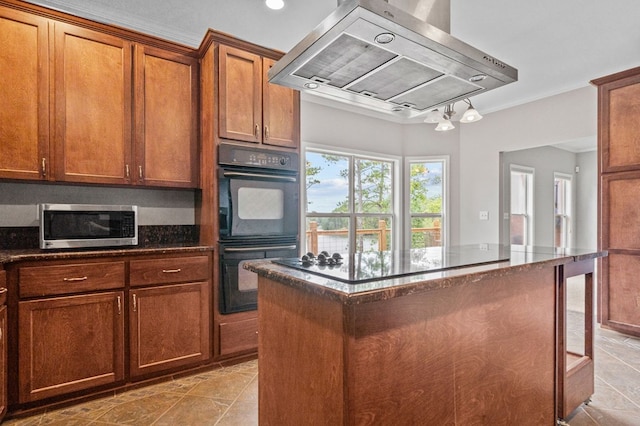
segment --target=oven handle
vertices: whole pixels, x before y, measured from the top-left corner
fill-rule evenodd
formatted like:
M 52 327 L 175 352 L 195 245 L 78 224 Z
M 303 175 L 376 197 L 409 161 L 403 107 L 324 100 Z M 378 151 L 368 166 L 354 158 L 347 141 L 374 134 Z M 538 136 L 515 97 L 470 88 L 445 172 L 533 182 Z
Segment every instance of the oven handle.
M 260 251 L 273 250 L 292 249 L 296 249 L 298 245 L 294 245 L 272 246 L 249 247 L 240 248 L 228 247 L 224 248 L 224 251 L 229 252 L 239 252 Z
M 236 172 L 224 172 L 223 175 L 225 177 L 248 177 L 261 178 L 279 180 L 293 182 L 297 182 L 297 178 L 293 177 L 280 176 L 261 174 L 256 173 Z

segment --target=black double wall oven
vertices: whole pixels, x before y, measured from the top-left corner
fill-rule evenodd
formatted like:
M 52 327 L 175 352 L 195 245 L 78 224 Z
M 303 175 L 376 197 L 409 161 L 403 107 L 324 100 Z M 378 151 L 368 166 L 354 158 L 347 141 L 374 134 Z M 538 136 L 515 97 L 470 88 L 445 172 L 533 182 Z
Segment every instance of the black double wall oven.
M 257 309 L 257 275 L 243 269 L 243 263 L 252 260 L 291 257 L 298 257 L 299 231 L 299 166 L 297 153 L 263 149 L 224 143 L 219 145 L 218 158 L 219 221 L 220 227 L 219 243 L 220 295 L 220 312 L 225 314 Z

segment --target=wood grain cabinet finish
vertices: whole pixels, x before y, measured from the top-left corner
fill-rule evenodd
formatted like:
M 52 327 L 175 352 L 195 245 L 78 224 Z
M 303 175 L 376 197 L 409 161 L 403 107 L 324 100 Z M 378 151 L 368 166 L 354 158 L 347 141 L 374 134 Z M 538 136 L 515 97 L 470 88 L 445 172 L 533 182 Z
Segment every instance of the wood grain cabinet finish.
M 640 337 L 640 285 L 636 279 L 640 270 L 640 218 L 637 207 L 640 200 L 640 122 L 636 119 L 640 112 L 640 67 L 621 72 L 592 81 L 598 87 L 598 150 L 600 181 L 599 186 L 599 248 L 609 251 L 609 257 L 602 259 L 598 274 L 599 280 L 599 320 L 604 327 Z
M 19 302 L 19 401 L 24 403 L 113 383 L 124 379 L 124 316 L 123 306 L 124 296 L 122 291 L 70 296 Z
M 251 142 L 290 148 L 297 148 L 299 144 L 299 92 L 284 87 L 268 84 L 267 71 L 275 61 L 253 53 L 224 45 L 219 45 L 219 117 L 221 138 Z
M 211 356 L 211 299 L 210 260 L 208 255 L 196 255 L 194 256 L 165 256 L 157 258 L 130 260 L 130 280 L 131 289 L 129 301 L 130 335 L 130 371 L 132 378 L 207 361 Z
M 7 394 L 8 384 L 7 378 L 8 374 L 7 349 L 8 344 L 7 329 L 7 317 L 6 298 L 7 294 L 6 281 L 6 275 L 5 271 L 0 271 L 0 421 L 1 423 L 7 411 L 8 405 L 8 392 Z
M 134 289 L 130 296 L 130 372 L 133 377 L 206 361 L 210 358 L 210 281 Z
M 132 66 L 131 43 L 117 37 L 55 21 L 55 120 L 56 180 L 74 182 L 120 184 L 129 183 L 131 178 L 131 141 L 132 117 L 131 112 Z
M 226 356 L 238 353 L 257 350 L 258 344 L 258 322 L 257 317 L 249 318 L 244 318 L 237 321 L 233 315 L 228 321 L 222 316 L 219 326 L 219 350 L 221 356 Z
M 0 111 L 0 178 L 39 180 L 49 178 L 49 57 L 48 32 L 49 21 L 45 18 L 0 6 L 0 73 L 2 80 L 0 87 L 1 106 Z
M 137 183 L 148 186 L 195 187 L 198 183 L 199 160 L 197 156 L 198 152 L 198 64 L 196 58 L 142 45 L 135 45 L 135 76 L 134 80 L 135 94 L 134 98 L 135 120 L 135 156 L 134 175 Z
M 174 44 L 63 14 L 20 3 L 15 8 L 0 6 L 0 69 L 4 82 L 0 87 L 0 99 L 7 100 L 0 109 L 0 179 L 49 180 L 90 184 L 129 185 L 193 188 L 199 187 L 199 68 L 195 52 Z

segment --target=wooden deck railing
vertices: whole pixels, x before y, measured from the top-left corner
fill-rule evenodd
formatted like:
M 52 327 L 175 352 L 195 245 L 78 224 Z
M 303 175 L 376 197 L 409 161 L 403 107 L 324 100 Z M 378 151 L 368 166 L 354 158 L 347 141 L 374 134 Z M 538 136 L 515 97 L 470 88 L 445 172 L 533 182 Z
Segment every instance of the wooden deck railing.
M 309 228 L 306 232 L 308 250 L 314 253 L 318 253 L 318 242 L 319 236 L 341 236 L 348 237 L 348 229 L 326 230 L 318 229 L 318 223 L 314 221 L 309 221 Z M 356 231 L 357 235 L 373 235 L 377 237 L 379 251 L 387 250 L 387 245 L 390 229 L 387 229 L 385 220 L 379 220 L 378 224 L 378 228 L 368 229 L 359 229 Z M 432 244 L 425 244 L 425 247 L 430 246 L 439 246 L 441 243 L 441 229 L 439 220 L 434 220 L 434 227 L 412 228 L 412 234 L 421 233 L 425 234 L 425 240 L 429 240 Z

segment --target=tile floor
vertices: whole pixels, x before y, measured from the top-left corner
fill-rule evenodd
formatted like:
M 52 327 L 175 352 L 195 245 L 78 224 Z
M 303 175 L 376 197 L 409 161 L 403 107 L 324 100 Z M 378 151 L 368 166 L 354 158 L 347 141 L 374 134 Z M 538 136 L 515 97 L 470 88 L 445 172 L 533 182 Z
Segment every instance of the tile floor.
M 116 396 L 104 398 L 24 418 L 7 420 L 4 424 L 13 426 L 38 425 L 204 425 L 229 425 L 246 426 L 257 425 L 257 360 L 256 360 L 122 393 Z M 587 406 L 580 407 L 568 422 L 571 426 L 640 426 L 640 340 L 607 330 L 597 328 L 595 335 L 596 350 L 595 357 L 596 390 L 591 403 Z

